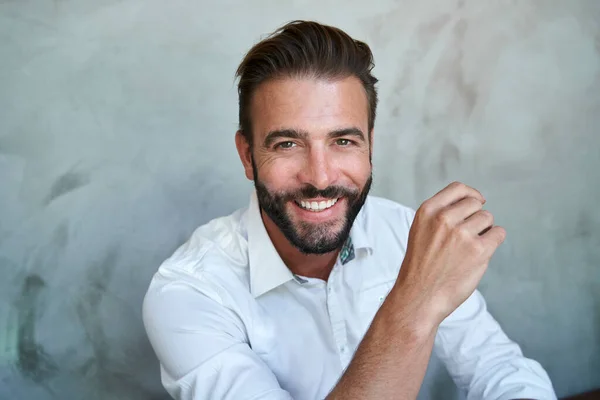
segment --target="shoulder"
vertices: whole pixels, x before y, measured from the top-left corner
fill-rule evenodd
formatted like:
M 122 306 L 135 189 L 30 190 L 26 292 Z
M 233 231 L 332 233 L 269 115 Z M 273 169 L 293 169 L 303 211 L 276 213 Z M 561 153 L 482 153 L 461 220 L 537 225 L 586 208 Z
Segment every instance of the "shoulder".
M 222 304 L 228 303 L 229 293 L 245 289 L 249 291 L 248 256 L 248 246 L 246 226 L 246 209 L 240 209 L 230 215 L 214 219 L 196 229 L 187 241 L 183 244 L 168 258 L 162 263 L 153 277 L 146 297 L 157 296 L 168 286 L 186 285 L 195 291 L 203 294 Z

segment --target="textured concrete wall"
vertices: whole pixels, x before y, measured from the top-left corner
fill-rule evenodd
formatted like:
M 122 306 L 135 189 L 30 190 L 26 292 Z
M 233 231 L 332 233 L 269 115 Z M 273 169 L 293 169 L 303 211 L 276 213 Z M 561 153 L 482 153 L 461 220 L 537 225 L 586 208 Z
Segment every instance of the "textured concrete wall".
M 375 141 L 375 193 L 414 207 L 452 180 L 462 180 L 480 189 L 508 235 L 480 286 L 491 310 L 511 337 L 519 341 L 526 353 L 546 366 L 560 397 L 600 386 L 600 136 L 600 1 L 561 0 L 480 1 L 476 0 L 281 1 L 37 0 L 0 0 L 0 373 L 0 397 L 15 399 L 164 399 L 157 363 L 141 328 L 140 305 L 151 275 L 196 226 L 246 204 L 251 186 L 245 179 L 233 145 L 237 108 L 233 73 L 244 52 L 263 35 L 290 19 L 315 19 L 338 26 L 373 45 L 382 98 Z M 442 399 L 458 398 L 443 368 L 433 358 L 421 398 Z

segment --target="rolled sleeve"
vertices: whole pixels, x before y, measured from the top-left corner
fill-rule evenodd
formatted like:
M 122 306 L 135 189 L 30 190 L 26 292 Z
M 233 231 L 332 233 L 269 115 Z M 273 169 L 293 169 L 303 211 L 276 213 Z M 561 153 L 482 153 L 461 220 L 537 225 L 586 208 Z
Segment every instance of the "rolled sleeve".
M 538 362 L 524 357 L 519 346 L 508 338 L 494 318 L 488 313 L 484 297 L 476 291 L 440 325 L 435 343 L 436 354 L 441 358 L 458 387 L 466 392 L 468 400 L 495 399 L 493 400 L 528 399 L 552 400 L 557 398 L 546 372 Z
M 245 329 L 241 320 L 234 312 L 221 304 L 214 291 L 205 283 L 198 279 L 192 284 L 183 280 L 175 280 L 164 282 L 155 277 L 145 297 L 143 307 L 143 320 L 148 337 L 161 365 L 161 375 L 163 386 L 173 398 L 182 400 L 203 399 L 250 399 L 289 400 L 292 396 L 280 387 L 274 374 L 249 346 Z

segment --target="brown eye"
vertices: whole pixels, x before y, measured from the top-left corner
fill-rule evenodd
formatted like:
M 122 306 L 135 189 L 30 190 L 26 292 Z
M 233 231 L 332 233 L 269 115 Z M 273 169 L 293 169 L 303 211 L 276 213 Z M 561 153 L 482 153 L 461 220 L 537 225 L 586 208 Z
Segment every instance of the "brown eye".
M 337 139 L 336 143 L 340 146 L 347 146 L 351 144 L 351 141 L 347 139 L 343 139 L 343 138 L 341 139 Z

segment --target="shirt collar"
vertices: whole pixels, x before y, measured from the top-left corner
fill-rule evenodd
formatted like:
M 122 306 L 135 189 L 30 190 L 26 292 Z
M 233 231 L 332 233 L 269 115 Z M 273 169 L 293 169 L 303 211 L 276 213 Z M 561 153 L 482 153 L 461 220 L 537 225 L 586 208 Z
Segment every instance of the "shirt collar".
M 249 257 L 250 291 L 255 298 L 293 279 L 294 275 L 284 263 L 274 246 L 267 232 L 263 222 L 255 189 L 251 195 L 247 216 L 248 249 Z M 344 264 L 352 260 L 355 256 L 356 249 L 365 249 L 372 255 L 372 249 L 365 231 L 367 219 L 367 201 L 357 216 L 351 229 L 350 234 L 339 255 L 340 261 Z
M 288 281 L 293 279 L 293 275 L 282 260 L 269 237 L 263 222 L 257 199 L 256 192 L 253 190 L 248 211 L 248 223 L 247 227 L 248 233 L 248 243 L 250 283 L 250 289 L 252 294 L 255 298 Z
M 369 240 L 367 233 L 368 213 L 369 205 L 370 201 L 367 195 L 367 200 L 361 209 L 356 218 L 351 229 L 349 237 L 346 243 L 350 240 L 355 250 L 362 249 L 368 251 L 369 255 L 372 254 L 373 248 Z

